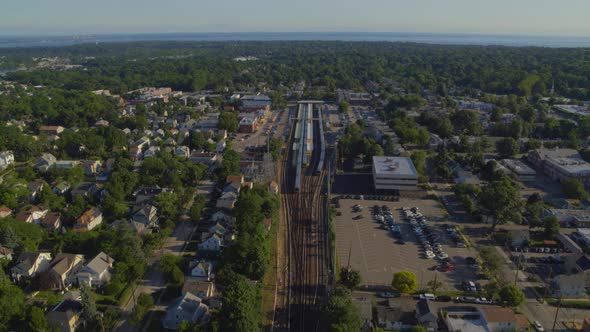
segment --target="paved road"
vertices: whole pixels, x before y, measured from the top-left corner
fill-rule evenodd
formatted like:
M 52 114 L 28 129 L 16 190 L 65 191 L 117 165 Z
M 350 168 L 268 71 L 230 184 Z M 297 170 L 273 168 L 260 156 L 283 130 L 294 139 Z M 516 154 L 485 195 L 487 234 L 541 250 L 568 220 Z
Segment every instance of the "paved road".
M 135 301 L 141 293 L 146 293 L 151 294 L 165 289 L 166 281 L 163 275 L 158 269 L 159 262 L 164 253 L 171 253 L 182 256 L 184 253 L 185 243 L 189 240 L 193 232 L 196 228 L 196 224 L 189 220 L 185 221 L 180 221 L 173 232 L 166 241 L 161 250 L 158 250 L 148 261 L 148 269 L 143 279 L 139 281 L 134 293 L 122 310 L 123 310 L 123 319 L 117 325 L 116 331 L 125 332 L 135 332 L 140 330 L 128 323 L 128 318 L 135 305 Z

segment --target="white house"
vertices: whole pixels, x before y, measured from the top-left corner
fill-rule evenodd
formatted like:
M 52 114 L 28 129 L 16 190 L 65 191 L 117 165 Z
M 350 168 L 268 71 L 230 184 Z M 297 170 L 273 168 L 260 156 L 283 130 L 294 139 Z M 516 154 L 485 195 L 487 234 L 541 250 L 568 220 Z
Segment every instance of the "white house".
M 191 270 L 191 276 L 205 280 L 211 280 L 214 276 L 213 270 L 213 266 L 212 262 L 203 260 L 197 262 L 196 263 Z
M 201 321 L 205 321 L 208 320 L 208 306 L 203 303 L 201 298 L 189 292 L 187 292 L 176 300 L 175 302 L 168 307 L 166 315 L 162 321 L 164 328 L 169 329 L 176 330 L 184 320 L 191 324 Z
M 0 170 L 2 170 L 6 169 L 9 165 L 13 164 L 15 160 L 14 157 L 14 153 L 11 151 L 1 151 L 0 154 Z
M 217 234 L 212 234 L 212 235 L 202 242 L 198 244 L 198 248 L 199 250 L 212 251 L 218 252 L 221 250 L 222 244 L 222 238 Z
M 101 252 L 94 258 L 78 272 L 77 277 L 78 282 L 80 285 L 84 284 L 91 287 L 96 286 L 101 286 L 110 281 L 111 277 L 111 271 L 113 267 L 114 260 L 103 252 Z

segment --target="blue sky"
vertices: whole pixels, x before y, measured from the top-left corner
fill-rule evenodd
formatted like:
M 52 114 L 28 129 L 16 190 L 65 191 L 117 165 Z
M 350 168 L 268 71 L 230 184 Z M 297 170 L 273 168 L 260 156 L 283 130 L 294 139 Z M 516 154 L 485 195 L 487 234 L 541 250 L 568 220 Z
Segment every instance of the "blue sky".
M 276 0 L 66 0 L 4 0 L 1 5 L 0 16 L 0 35 L 53 34 L 137 33 L 154 32 L 282 32 L 323 31 L 404 32 L 551 35 L 578 36 L 590 36 L 590 0 L 584 0 L 300 0 L 294 1 Z

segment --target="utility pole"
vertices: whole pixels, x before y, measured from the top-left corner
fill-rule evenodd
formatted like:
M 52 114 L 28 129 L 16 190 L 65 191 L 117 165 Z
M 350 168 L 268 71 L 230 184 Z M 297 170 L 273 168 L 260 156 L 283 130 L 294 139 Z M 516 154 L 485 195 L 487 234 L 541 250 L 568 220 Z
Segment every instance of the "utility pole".
M 514 286 L 518 285 L 517 284 L 518 274 L 520 267 L 520 263 L 522 256 L 521 254 L 519 257 L 518 255 L 518 260 L 516 266 L 515 273 Z
M 543 301 L 546 301 L 548 291 L 549 281 L 551 279 L 552 271 L 552 267 L 550 267 L 549 276 L 548 274 L 548 279 L 545 284 L 545 288 L 544 292 Z
M 552 331 L 556 332 L 555 331 L 558 315 L 561 305 L 561 295 L 558 300 L 555 316 L 553 324 Z

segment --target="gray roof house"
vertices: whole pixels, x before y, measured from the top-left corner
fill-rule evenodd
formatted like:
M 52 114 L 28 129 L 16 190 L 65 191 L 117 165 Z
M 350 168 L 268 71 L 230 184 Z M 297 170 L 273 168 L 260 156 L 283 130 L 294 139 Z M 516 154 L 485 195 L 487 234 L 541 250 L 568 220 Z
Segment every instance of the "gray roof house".
M 177 329 L 182 322 L 182 321 L 186 321 L 190 323 L 195 323 L 201 321 L 208 321 L 208 306 L 203 303 L 201 298 L 189 292 L 187 292 L 172 303 L 167 310 L 166 315 L 162 322 L 165 329 Z
M 158 217 L 157 212 L 157 208 L 152 205 L 148 204 L 144 204 L 136 207 L 133 211 L 132 220 L 136 222 L 141 223 L 147 226 L 153 225 L 157 221 Z
M 202 260 L 195 262 L 195 263 L 191 269 L 191 276 L 198 278 L 202 280 L 210 280 L 214 278 L 213 267 L 213 263 L 209 261 Z
M 48 271 L 52 285 L 60 289 L 64 289 L 75 281 L 77 273 L 82 267 L 84 262 L 84 256 L 75 254 L 64 253 L 60 253 L 52 260 L 50 269 Z
M 11 270 L 11 275 L 13 279 L 17 281 L 24 277 L 30 277 L 34 276 L 39 273 L 48 270 L 51 264 L 51 253 L 47 252 L 23 252 L 19 257 L 15 266 Z
M 111 271 L 113 267 L 114 260 L 103 252 L 101 252 L 94 258 L 78 272 L 77 277 L 78 282 L 80 285 L 85 284 L 91 287 L 96 286 L 101 286 L 110 281 L 111 277 Z

